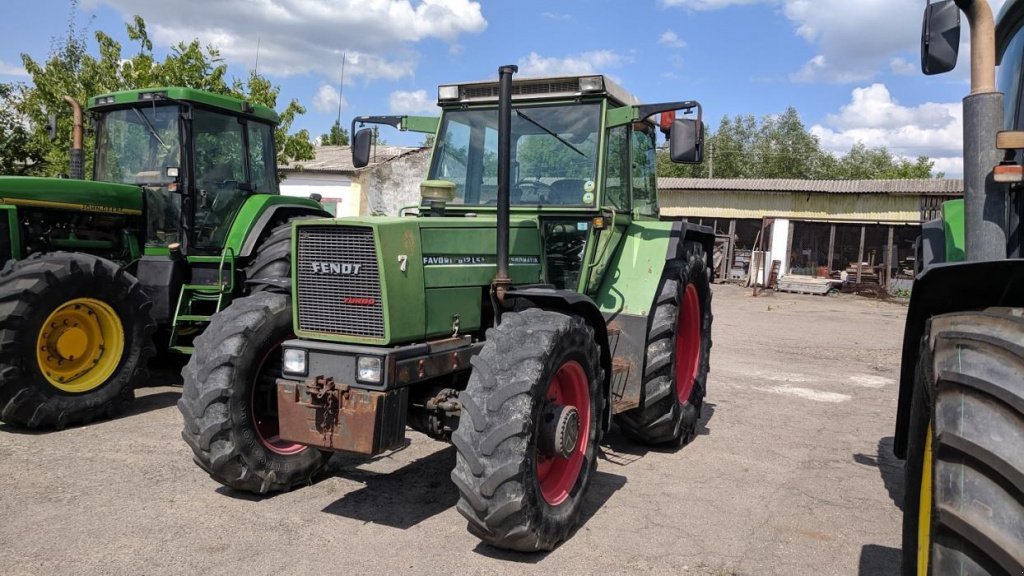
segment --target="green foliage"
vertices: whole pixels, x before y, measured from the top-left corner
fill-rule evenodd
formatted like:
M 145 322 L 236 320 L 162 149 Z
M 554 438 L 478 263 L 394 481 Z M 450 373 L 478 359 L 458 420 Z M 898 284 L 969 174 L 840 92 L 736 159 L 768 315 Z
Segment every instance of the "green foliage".
M 818 138 L 808 131 L 794 108 L 790 107 L 779 116 L 765 116 L 759 120 L 751 115 L 724 116 L 717 131 L 706 138 L 704 162 L 700 165 L 676 165 L 669 161 L 667 151 L 659 151 L 657 159 L 658 176 L 702 178 L 869 179 L 894 179 L 931 178 L 935 162 L 922 155 L 914 161 L 892 155 L 885 147 L 868 148 L 862 143 L 855 144 L 848 153 L 838 157 L 822 149 Z M 945 174 L 937 173 L 933 177 L 942 178 Z
M 45 158 L 45 149 L 33 138 L 27 119 L 19 112 L 18 103 L 23 96 L 24 86 L 16 84 L 0 83 L 0 174 L 12 174 L 21 175 L 39 170 Z
M 345 146 L 349 144 L 349 135 L 348 131 L 342 127 L 339 121 L 335 121 L 329 132 L 321 135 L 320 140 L 320 145 Z
M 54 175 L 66 170 L 71 139 L 71 118 L 61 97 L 68 95 L 84 104 L 89 96 L 115 91 L 162 86 L 183 86 L 233 96 L 276 109 L 280 89 L 264 77 L 253 71 L 244 79 L 228 79 L 226 64 L 216 46 L 202 46 L 197 39 L 175 45 L 162 61 L 157 59 L 143 19 L 137 15 L 126 26 L 127 37 L 135 44 L 135 54 L 125 57 L 121 44 L 102 31 L 94 32 L 95 51 L 90 51 L 85 32 L 75 23 L 78 2 L 73 0 L 66 37 L 56 40 L 46 60 L 40 62 L 25 53 L 20 57 L 31 78 L 31 86 L 22 87 L 13 109 L 31 127 L 28 137 L 13 155 L 28 158 L 39 156 L 29 172 L 40 175 Z M 281 120 L 275 134 L 278 163 L 313 158 L 313 147 L 307 130 L 290 133 L 293 120 L 306 111 L 294 98 L 279 114 Z M 47 115 L 58 114 L 57 140 L 50 142 L 45 131 Z M 89 173 L 91 169 L 93 140 L 91 135 L 87 135 L 85 146 Z M 6 160 L 0 160 L 6 174 Z

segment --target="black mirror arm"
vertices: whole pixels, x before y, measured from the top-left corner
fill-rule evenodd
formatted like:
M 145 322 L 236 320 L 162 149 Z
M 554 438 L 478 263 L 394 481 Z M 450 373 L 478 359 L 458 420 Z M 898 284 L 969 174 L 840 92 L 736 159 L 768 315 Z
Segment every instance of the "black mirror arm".
M 658 113 L 678 110 L 682 110 L 686 113 L 696 109 L 697 116 L 696 119 L 698 123 L 702 123 L 702 105 L 697 101 L 690 100 L 684 101 L 660 103 L 637 106 L 638 116 L 638 120 L 644 120 Z

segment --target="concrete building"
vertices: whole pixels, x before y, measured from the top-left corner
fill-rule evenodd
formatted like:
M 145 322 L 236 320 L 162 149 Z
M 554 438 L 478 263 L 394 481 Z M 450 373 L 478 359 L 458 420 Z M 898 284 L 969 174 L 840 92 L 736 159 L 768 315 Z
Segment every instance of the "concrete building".
M 875 283 L 891 287 L 913 278 L 914 246 L 922 222 L 937 217 L 941 202 L 962 196 L 963 181 L 942 179 L 821 181 L 800 180 L 659 178 L 659 195 L 662 217 L 685 218 L 712 226 L 722 238 L 715 262 L 721 279 L 744 280 L 749 275 L 752 252 L 767 251 L 766 265 L 778 260 L 780 277 L 787 274 L 833 278 L 846 277 L 852 282 Z
M 305 197 L 318 193 L 325 207 L 337 216 L 382 215 L 396 215 L 403 206 L 419 204 L 419 185 L 425 176 L 430 155 L 430 149 L 387 146 L 378 146 L 372 155 L 370 165 L 360 169 L 354 168 L 351 161 L 351 151 L 349 146 L 317 146 L 314 160 L 294 162 L 277 168 L 284 178 L 279 186 L 283 195 Z

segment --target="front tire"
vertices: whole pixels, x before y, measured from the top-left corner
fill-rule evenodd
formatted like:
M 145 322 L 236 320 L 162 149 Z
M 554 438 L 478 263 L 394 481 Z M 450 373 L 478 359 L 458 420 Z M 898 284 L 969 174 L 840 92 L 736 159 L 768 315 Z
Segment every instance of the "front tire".
M 538 309 L 529 309 L 519 313 L 505 312 L 499 327 L 488 330 L 484 347 L 472 361 L 474 367 L 466 390 L 459 396 L 463 407 L 459 425 L 452 438 L 459 454 L 451 477 L 461 493 L 457 508 L 467 520 L 469 531 L 491 546 L 520 551 L 552 550 L 577 530 L 583 501 L 595 466 L 601 431 L 600 416 L 604 406 L 601 383 L 604 377 L 593 329 L 579 317 Z
M 665 271 L 649 324 L 643 382 L 646 392 L 643 405 L 616 415 L 616 421 L 627 436 L 647 444 L 683 445 L 693 438 L 702 408 L 709 366 L 712 326 L 710 272 L 707 267 L 703 248 L 698 242 L 686 242 L 686 261 L 668 263 Z
M 150 338 L 156 328 L 149 312 L 151 303 L 136 279 L 112 262 L 92 255 L 66 252 L 34 254 L 21 261 L 9 261 L 0 274 L 0 420 L 30 428 L 61 428 L 123 413 L 134 399 L 134 389 L 146 380 L 146 360 L 155 353 Z
M 183 372 L 183 394 L 177 405 L 184 419 L 183 439 L 192 449 L 196 463 L 218 482 L 233 489 L 260 494 L 276 491 L 287 491 L 300 484 L 308 484 L 327 462 L 328 454 L 316 449 L 282 440 L 277 434 L 276 379 L 280 374 L 280 343 L 292 337 L 291 299 L 285 295 L 268 292 L 260 292 L 252 296 L 236 300 L 228 308 L 214 316 L 208 328 L 197 338 L 195 351 Z
M 917 371 L 910 417 L 903 528 L 903 573 L 909 575 L 944 574 L 1024 574 L 1024 376 L 1024 310 L 1004 308 L 990 308 L 983 311 L 953 313 L 933 317 L 922 343 L 921 359 Z

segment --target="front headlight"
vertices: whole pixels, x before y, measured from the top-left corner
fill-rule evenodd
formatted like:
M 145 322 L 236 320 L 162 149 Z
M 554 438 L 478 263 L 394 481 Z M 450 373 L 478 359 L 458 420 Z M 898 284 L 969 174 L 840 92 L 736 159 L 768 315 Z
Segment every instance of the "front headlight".
M 357 380 L 361 382 L 380 384 L 382 378 L 382 363 L 380 357 L 364 357 L 358 357 L 357 364 Z
M 283 354 L 283 372 L 287 374 L 291 374 L 304 376 L 307 375 L 307 354 L 305 350 L 299 349 L 289 349 L 285 348 Z

